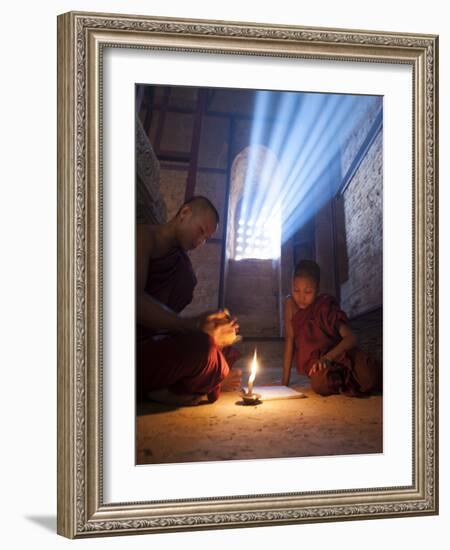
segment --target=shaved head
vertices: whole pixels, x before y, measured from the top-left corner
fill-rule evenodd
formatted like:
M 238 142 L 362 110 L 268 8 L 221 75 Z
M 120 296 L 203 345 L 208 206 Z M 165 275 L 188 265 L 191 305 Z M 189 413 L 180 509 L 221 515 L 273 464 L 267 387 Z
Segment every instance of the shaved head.
M 312 280 L 318 285 L 320 284 L 320 267 L 315 261 L 304 259 L 299 262 L 295 267 L 293 273 L 293 278 L 302 277 L 310 278 Z
M 188 250 L 192 250 L 203 244 L 207 240 L 215 233 L 219 222 L 219 215 L 216 209 L 209 199 L 203 196 L 197 195 L 185 202 L 180 208 L 172 221 L 175 227 L 178 242 L 183 249 Z
M 219 214 L 217 210 L 210 200 L 205 197 L 200 195 L 197 195 L 192 197 L 183 204 L 179 209 L 176 215 L 178 215 L 185 206 L 190 206 L 194 215 L 196 215 L 208 211 L 214 216 L 216 224 L 219 224 L 220 219 Z

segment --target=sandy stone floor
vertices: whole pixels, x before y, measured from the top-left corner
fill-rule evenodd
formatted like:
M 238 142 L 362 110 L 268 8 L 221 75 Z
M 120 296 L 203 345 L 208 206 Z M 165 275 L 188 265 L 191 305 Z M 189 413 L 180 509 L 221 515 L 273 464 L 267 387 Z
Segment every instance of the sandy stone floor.
M 295 457 L 377 453 L 382 453 L 382 395 L 376 395 L 362 399 L 346 397 L 341 395 L 321 397 L 310 391 L 307 377 L 297 376 L 293 369 L 290 386 L 306 394 L 306 398 L 263 402 L 256 406 L 243 406 L 238 392 L 222 393 L 218 401 L 190 407 L 173 408 L 150 402 L 138 404 L 136 424 L 136 464 L 149 464 L 193 462 L 221 460 Z M 280 349 L 278 343 L 266 347 L 261 353 L 261 367 L 256 381 L 256 385 L 272 385 L 281 383 Z M 249 362 L 250 345 L 243 349 L 244 358 L 237 364 L 244 370 Z M 242 379 L 247 380 L 247 371 Z

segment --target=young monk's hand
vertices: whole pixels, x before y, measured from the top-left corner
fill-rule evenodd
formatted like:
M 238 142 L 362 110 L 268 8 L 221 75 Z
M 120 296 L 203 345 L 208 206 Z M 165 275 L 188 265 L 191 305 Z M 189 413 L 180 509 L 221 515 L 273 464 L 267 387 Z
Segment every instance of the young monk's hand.
M 323 371 L 328 367 L 331 365 L 331 361 L 327 358 L 323 357 L 314 363 L 310 371 L 310 375 L 312 375 Z

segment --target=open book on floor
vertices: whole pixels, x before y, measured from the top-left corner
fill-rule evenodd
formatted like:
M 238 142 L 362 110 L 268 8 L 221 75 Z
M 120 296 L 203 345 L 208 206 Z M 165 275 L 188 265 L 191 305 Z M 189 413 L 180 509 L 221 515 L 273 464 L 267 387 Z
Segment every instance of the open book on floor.
M 306 395 L 287 386 L 256 386 L 253 388 L 253 392 L 261 395 L 261 401 L 285 399 L 302 398 Z

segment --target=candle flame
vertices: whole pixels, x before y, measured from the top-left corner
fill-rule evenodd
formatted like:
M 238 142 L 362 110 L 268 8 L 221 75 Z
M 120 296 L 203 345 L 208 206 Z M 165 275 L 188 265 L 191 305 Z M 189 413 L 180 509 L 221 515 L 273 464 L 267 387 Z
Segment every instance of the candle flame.
M 257 366 L 257 358 L 256 347 L 255 349 L 251 367 L 251 373 L 249 379 L 249 384 L 253 384 L 254 381 L 256 376 Z

